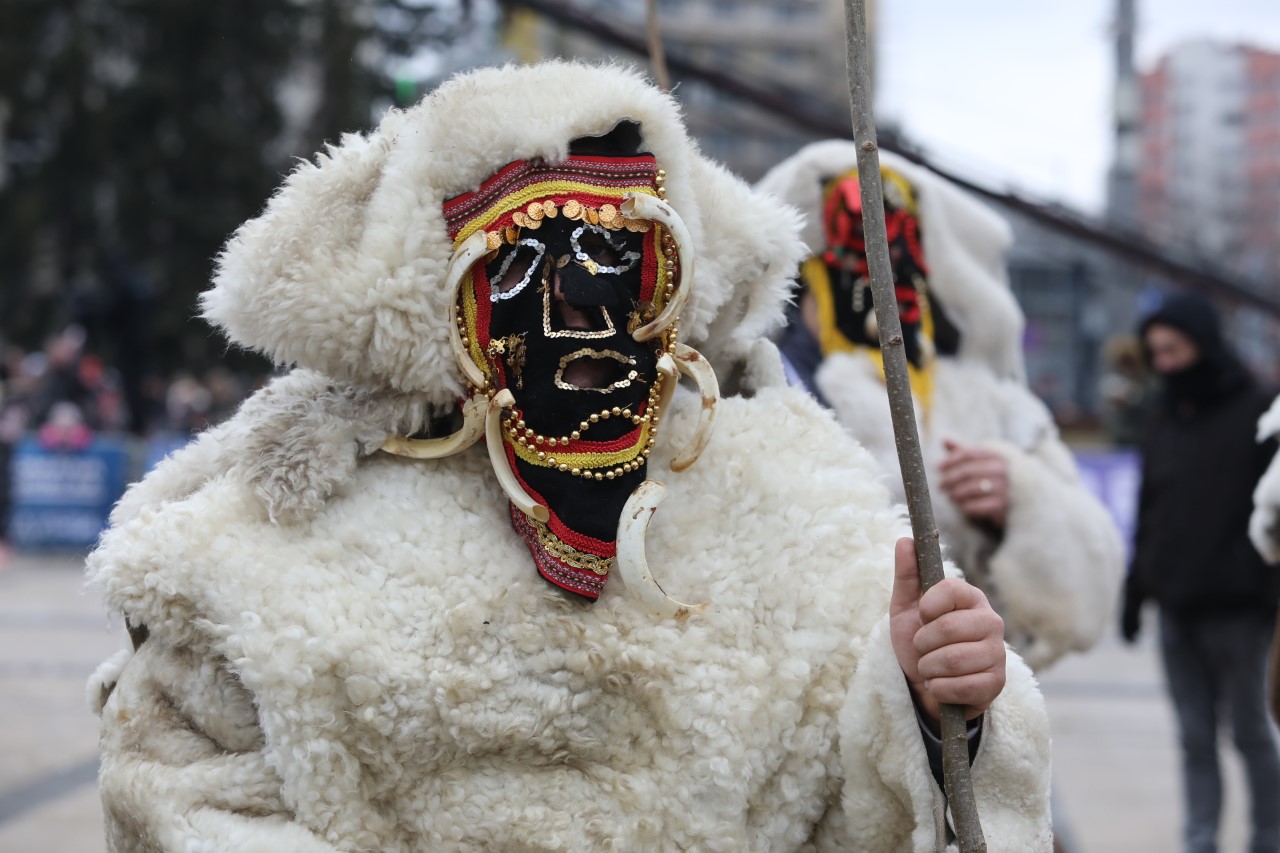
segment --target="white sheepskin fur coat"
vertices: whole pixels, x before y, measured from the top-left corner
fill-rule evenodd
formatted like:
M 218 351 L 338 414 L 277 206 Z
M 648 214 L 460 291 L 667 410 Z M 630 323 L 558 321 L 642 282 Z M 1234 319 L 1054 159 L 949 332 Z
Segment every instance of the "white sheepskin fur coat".
M 930 267 L 929 285 L 962 335 L 958 354 L 936 361 L 932 404 L 927 416 L 918 400 L 916 410 L 935 513 L 946 551 L 971 581 L 985 590 L 1006 621 L 1007 637 L 1034 669 L 1045 668 L 1068 652 L 1088 650 L 1110 626 L 1124 571 L 1123 543 L 1105 507 L 1085 488 L 1046 408 L 1026 389 L 1021 351 L 1023 317 L 1008 286 L 1004 258 L 1012 237 L 1006 223 L 990 210 L 934 174 L 890 153 L 881 153 L 882 163 L 902 173 L 917 189 L 924 255 Z M 819 368 L 815 383 L 847 430 L 875 456 L 897 500 L 904 499 L 884 382 L 872 360 L 858 354 L 833 354 Z M 1000 537 L 966 520 L 937 487 L 945 440 L 996 450 L 1008 463 L 1010 488 L 1007 526 Z M 808 215 L 802 234 L 811 252 L 822 248 L 821 191 L 823 180 L 857 167 L 856 148 L 852 142 L 830 141 L 810 145 L 766 175 L 757 188 L 777 195 Z
M 614 69 L 558 64 L 477 71 L 450 81 L 412 110 L 392 113 L 369 137 L 350 137 L 316 166 L 301 166 L 264 212 L 230 242 L 206 309 L 236 340 L 298 365 L 127 493 L 88 566 L 111 606 L 148 638 L 101 666 L 88 688 L 102 725 L 102 795 L 111 851 L 438 851 L 465 850 L 934 851 L 948 819 L 886 626 L 894 542 L 906 529 L 870 457 L 810 398 L 780 384 L 776 350 L 753 341 L 774 323 L 800 251 L 791 213 L 702 159 L 684 135 L 674 103 L 632 74 Z M 690 471 L 670 474 L 671 451 L 690 439 L 701 403 L 683 392 L 668 411 L 650 469 L 670 490 L 648 533 L 649 564 L 671 595 L 712 605 L 685 620 L 655 618 L 616 577 L 592 605 L 542 581 L 509 521 L 508 505 L 480 445 L 443 460 L 417 461 L 376 452 L 387 433 L 411 431 L 461 387 L 444 337 L 452 312 L 439 284 L 449 251 L 438 204 L 516 157 L 563 157 L 568 138 L 607 131 L 620 116 L 635 119 L 668 175 L 669 197 L 694 234 L 700 272 L 687 330 L 723 372 L 743 371 L 755 395 L 722 399 L 713 440 Z M 1007 687 L 988 712 L 972 775 L 991 851 L 1049 851 L 1047 718 L 1030 670 L 1010 654 Z
M 1273 564 L 1280 563 L 1280 455 L 1277 455 L 1257 484 L 1253 493 L 1254 509 L 1250 517 L 1249 533 L 1252 543 L 1266 561 Z M 1279 397 L 1259 420 L 1257 438 L 1260 443 L 1280 434 L 1280 398 Z

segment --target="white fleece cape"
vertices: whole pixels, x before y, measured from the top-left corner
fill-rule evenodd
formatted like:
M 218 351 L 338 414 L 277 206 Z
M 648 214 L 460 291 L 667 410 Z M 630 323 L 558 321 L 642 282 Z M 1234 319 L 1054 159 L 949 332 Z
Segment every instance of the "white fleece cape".
M 800 256 L 795 214 L 702 158 L 686 137 L 673 101 L 620 69 L 551 63 L 468 73 L 292 174 L 264 212 L 230 241 L 204 309 L 236 341 L 296 367 L 127 492 L 88 567 L 113 610 L 150 634 L 138 648 L 107 661 L 88 686 L 102 721 L 101 789 L 111 850 L 140 851 L 757 850 L 933 851 L 943 820 L 943 798 L 929 770 L 912 701 L 886 634 L 894 540 L 906 531 L 871 458 L 807 397 L 781 386 L 777 352 L 759 337 L 777 323 L 788 280 Z M 594 605 L 558 590 L 538 577 L 481 445 L 443 460 L 415 461 L 377 451 L 387 434 L 412 434 L 456 402 L 461 383 L 448 348 L 453 301 L 441 286 L 450 250 L 439 205 L 517 157 L 564 158 L 569 138 L 606 133 L 621 116 L 635 120 L 668 176 L 669 199 L 687 224 L 697 255 L 697 282 L 680 330 L 726 376 L 759 390 L 755 398 L 723 398 L 711 443 L 691 470 L 670 474 L 671 451 L 689 440 L 701 404 L 679 394 L 664 421 L 648 471 L 671 490 L 649 529 L 648 564 L 673 597 L 712 603 L 708 612 L 679 621 L 654 617 L 615 576 Z M 973 774 L 992 853 L 1049 850 L 1047 731 L 1043 703 L 1026 666 L 1010 655 L 1008 687 L 988 712 Z
M 650 563 L 670 594 L 713 604 L 709 612 L 681 623 L 655 618 L 615 578 L 594 606 L 571 598 L 537 576 L 479 446 L 447 460 L 424 463 L 376 454 L 312 518 L 285 526 L 271 524 L 240 469 L 199 472 L 200 445 L 163 464 L 156 481 L 178 483 L 177 471 L 209 477 L 191 493 L 136 495 L 89 562 L 112 607 L 151 632 L 135 655 L 111 661 L 90 687 L 103 715 L 102 791 L 112 851 L 243 850 L 933 850 L 943 798 L 929 771 L 914 710 L 886 633 L 893 542 L 906 531 L 869 458 L 815 403 L 792 388 L 723 401 L 716 436 L 700 461 L 685 474 L 664 478 L 672 492 L 649 532 Z M 988 714 L 973 777 L 991 851 L 1047 851 L 1047 726 L 1042 702 L 1027 668 L 1011 653 L 1008 686 Z M 677 448 L 690 432 L 698 403 L 690 396 L 667 423 Z M 225 450 L 260 433 L 263 425 L 241 417 L 217 437 Z

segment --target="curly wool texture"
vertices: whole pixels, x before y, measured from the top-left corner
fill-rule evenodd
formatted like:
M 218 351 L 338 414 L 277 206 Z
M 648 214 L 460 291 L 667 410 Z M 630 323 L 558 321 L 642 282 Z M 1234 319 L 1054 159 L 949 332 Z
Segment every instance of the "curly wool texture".
M 284 527 L 264 520 L 247 481 L 232 470 L 183 497 L 144 507 L 107 533 L 88 566 L 113 607 L 152 631 L 103 707 L 103 791 L 112 850 L 246 849 L 355 850 L 930 850 L 941 796 L 928 770 L 906 688 L 882 627 L 891 583 L 892 543 L 906 528 L 875 476 L 875 463 L 812 401 L 789 388 L 722 402 L 716 436 L 697 466 L 666 481 L 672 493 L 650 529 L 649 559 L 662 583 L 676 596 L 714 602 L 710 613 L 684 622 L 656 620 L 619 584 L 592 606 L 568 599 L 535 576 L 516 536 L 504 534 L 506 505 L 479 446 L 453 458 L 425 464 L 381 455 L 359 462 L 354 481 L 311 518 Z M 1047 724 L 1030 675 L 1013 659 L 1008 691 L 997 701 L 974 774 L 994 851 L 1047 850 Z M 668 421 L 672 448 L 689 438 L 699 404 L 682 395 Z M 668 451 L 654 455 L 654 472 L 666 470 Z M 812 445 L 832 449 L 831 458 L 815 459 Z
M 1249 524 L 1249 536 L 1254 546 L 1268 563 L 1280 563 L 1280 454 L 1271 463 L 1256 486 L 1253 495 L 1254 507 Z M 1256 440 L 1260 443 L 1280 434 L 1280 397 L 1259 419 Z
M 994 212 L 937 175 L 894 154 L 881 151 L 881 164 L 899 172 L 914 185 L 919 203 L 923 251 L 929 267 L 929 290 L 936 294 L 945 312 L 962 334 L 959 359 L 984 364 L 997 376 L 1022 381 L 1025 375 L 1021 345 L 1024 318 L 1008 286 L 1005 255 L 1013 239 L 1008 224 Z M 852 141 L 830 140 L 810 144 L 768 172 L 755 187 L 790 204 L 807 216 L 801 235 L 810 256 L 822 251 L 825 243 L 822 220 L 822 189 L 825 181 L 857 167 L 857 147 Z
M 667 173 L 668 200 L 688 226 L 697 262 L 697 283 L 681 322 L 681 337 L 714 359 L 736 358 L 752 339 L 777 326 L 800 249 L 793 237 L 800 221 L 793 211 L 759 194 L 700 154 L 684 130 L 676 102 L 629 69 L 552 61 L 532 66 L 481 69 L 454 77 L 407 111 L 392 110 L 368 136 L 348 135 L 314 163 L 303 163 L 290 175 L 261 216 L 242 225 L 220 255 L 213 288 L 202 296 L 203 315 L 239 345 L 265 353 L 279 364 L 311 368 L 347 385 L 413 394 L 430 406 L 451 407 L 463 388 L 447 342 L 453 318 L 453 296 L 442 287 L 452 248 L 440 210 L 445 200 L 475 187 L 513 159 L 565 160 L 570 139 L 605 134 L 624 118 L 640 123 L 643 144 Z
M 997 378 L 985 366 L 944 358 L 937 362 L 934 397 L 927 421 L 920 406 L 916 412 L 935 515 L 947 554 L 965 571 L 967 579 L 985 590 L 1005 619 L 1007 637 L 1034 669 L 1044 669 L 1066 653 L 1090 649 L 1110 626 L 1124 569 L 1124 546 L 1105 508 L 1084 486 L 1047 410 L 1021 383 Z M 859 355 L 834 354 L 819 369 L 816 382 L 842 424 L 876 459 L 897 500 L 904 500 L 885 387 L 873 362 Z M 967 521 L 937 487 L 945 440 L 991 448 L 1003 456 L 1009 467 L 1009 509 L 1006 527 L 1000 540 Z

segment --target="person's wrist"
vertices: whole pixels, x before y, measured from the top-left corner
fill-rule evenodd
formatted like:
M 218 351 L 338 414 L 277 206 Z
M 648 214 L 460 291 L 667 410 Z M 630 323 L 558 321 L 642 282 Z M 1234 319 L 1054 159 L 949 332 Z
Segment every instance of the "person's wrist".
M 913 704 L 920 719 L 936 737 L 941 735 L 941 720 L 940 705 L 922 684 L 907 679 L 909 689 Z

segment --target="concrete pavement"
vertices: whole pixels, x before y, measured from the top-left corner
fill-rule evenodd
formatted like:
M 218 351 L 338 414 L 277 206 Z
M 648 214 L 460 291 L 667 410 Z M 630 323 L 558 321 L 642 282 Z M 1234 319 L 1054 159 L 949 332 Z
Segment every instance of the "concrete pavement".
M 1130 648 L 1112 634 L 1089 653 L 1064 659 L 1042 677 L 1041 684 L 1049 709 L 1052 729 L 1056 819 L 1071 842 L 1070 853 L 1174 853 L 1179 850 L 1182 807 L 1175 720 L 1166 697 L 1155 642 L 1156 612 L 1147 611 L 1139 644 Z M 1221 853 L 1241 853 L 1245 850 L 1246 814 L 1243 770 L 1235 753 L 1225 743 L 1220 746 L 1227 801 L 1222 820 Z
M 0 572 L 0 777 L 0 850 L 4 853 L 100 853 L 105 849 L 100 830 L 101 813 L 95 790 L 96 724 L 85 701 L 85 682 L 98 663 L 126 644 L 123 625 L 110 623 L 97 597 L 81 592 L 80 559 L 20 557 Z M 1131 649 L 1110 638 L 1091 654 L 1066 660 L 1045 676 L 1042 682 L 1053 722 L 1056 800 L 1076 853 L 1169 853 L 1177 850 L 1181 809 L 1172 716 L 1163 693 L 1152 634 L 1149 630 L 1140 645 Z M 1227 755 L 1227 797 L 1223 853 L 1244 850 L 1243 776 L 1234 755 Z
M 0 756 L 0 851 L 19 853 L 99 853 L 105 851 L 95 782 L 97 765 L 97 726 L 85 700 L 85 684 L 97 665 L 127 643 L 122 624 L 111 625 L 98 597 L 82 593 L 81 559 L 64 557 L 19 557 L 0 572 Z

